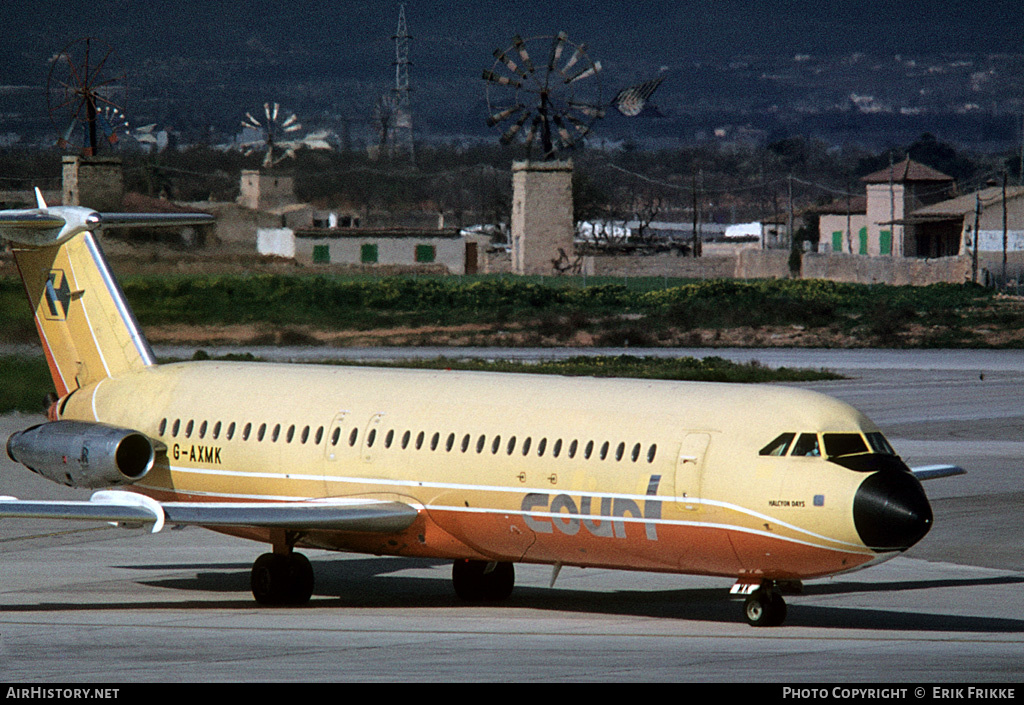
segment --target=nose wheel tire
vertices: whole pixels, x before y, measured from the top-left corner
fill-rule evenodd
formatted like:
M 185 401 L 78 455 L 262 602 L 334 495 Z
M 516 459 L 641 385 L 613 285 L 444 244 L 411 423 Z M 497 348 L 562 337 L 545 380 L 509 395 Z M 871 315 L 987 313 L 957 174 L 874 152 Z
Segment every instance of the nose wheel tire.
M 749 624 L 756 627 L 777 626 L 781 625 L 785 620 L 787 613 L 786 603 L 780 594 L 774 589 L 759 588 L 747 598 L 744 608 L 744 614 Z
M 514 587 L 514 567 L 512 563 L 471 560 L 456 560 L 453 565 L 452 576 L 454 590 L 459 598 L 466 601 L 500 601 L 509 597 Z
M 259 604 L 269 606 L 296 606 L 305 604 L 311 597 L 314 585 L 314 575 L 309 560 L 301 553 L 280 554 L 268 553 L 260 556 L 254 563 L 251 573 L 251 586 L 254 597 Z

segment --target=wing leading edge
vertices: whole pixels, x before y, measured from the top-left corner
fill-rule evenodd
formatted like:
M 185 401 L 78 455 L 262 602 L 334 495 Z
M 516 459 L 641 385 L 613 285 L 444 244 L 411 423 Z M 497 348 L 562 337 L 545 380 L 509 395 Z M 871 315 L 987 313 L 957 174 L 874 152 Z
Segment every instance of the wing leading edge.
M 345 499 L 324 501 L 256 503 L 235 502 L 160 502 L 133 492 L 104 490 L 94 493 L 89 501 L 24 501 L 11 497 L 0 497 L 0 517 L 99 521 L 122 524 L 152 524 L 151 531 L 157 533 L 167 524 L 212 527 L 260 527 L 299 530 L 325 530 L 359 532 L 389 533 L 403 530 L 412 524 L 419 512 L 413 507 L 402 503 L 368 499 Z

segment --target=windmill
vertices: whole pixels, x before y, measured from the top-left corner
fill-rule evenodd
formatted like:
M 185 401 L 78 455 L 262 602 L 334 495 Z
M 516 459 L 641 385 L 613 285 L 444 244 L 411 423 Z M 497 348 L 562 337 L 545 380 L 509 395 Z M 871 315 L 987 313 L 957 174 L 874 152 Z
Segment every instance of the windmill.
M 63 148 L 77 146 L 85 157 L 97 154 L 103 140 L 112 145 L 118 141 L 118 124 L 123 115 L 126 90 L 126 76 L 116 52 L 109 44 L 95 38 L 87 37 L 70 43 L 51 58 L 47 84 L 47 99 L 49 115 L 59 135 L 58 145 Z
M 263 168 L 270 168 L 287 158 L 294 157 L 297 150 L 303 147 L 311 149 L 331 149 L 327 141 L 328 133 L 323 131 L 308 134 L 302 137 L 297 134 L 304 128 L 295 113 L 291 113 L 286 117 L 279 104 L 266 102 L 263 106 L 264 119 L 260 120 L 249 112 L 245 112 L 245 118 L 241 123 L 242 127 L 255 134 L 255 138 L 240 143 L 241 149 L 248 155 L 265 150 L 265 155 L 262 164 Z
M 483 71 L 489 117 L 486 124 L 502 129 L 500 143 L 508 145 L 522 138 L 529 154 L 538 142 L 544 160 L 552 160 L 559 151 L 572 150 L 589 134 L 594 123 L 605 114 L 600 81 L 601 64 L 588 56 L 585 45 L 571 42 L 564 31 L 555 36 L 541 36 L 523 40 L 517 34 L 506 49 L 497 49 L 493 53 L 495 60 L 491 68 Z

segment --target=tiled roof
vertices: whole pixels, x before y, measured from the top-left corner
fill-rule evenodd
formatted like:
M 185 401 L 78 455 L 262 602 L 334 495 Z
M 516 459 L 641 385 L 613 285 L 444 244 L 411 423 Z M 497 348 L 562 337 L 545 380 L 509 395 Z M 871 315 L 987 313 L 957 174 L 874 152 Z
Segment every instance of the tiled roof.
M 897 164 L 866 176 L 861 179 L 864 183 L 887 183 L 891 181 L 895 183 L 916 182 L 953 182 L 953 177 L 908 158 Z

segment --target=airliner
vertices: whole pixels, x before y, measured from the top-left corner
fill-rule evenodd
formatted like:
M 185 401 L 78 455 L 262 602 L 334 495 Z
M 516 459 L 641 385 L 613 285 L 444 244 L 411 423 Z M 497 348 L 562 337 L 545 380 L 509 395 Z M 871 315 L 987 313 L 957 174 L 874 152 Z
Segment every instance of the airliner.
M 38 501 L 0 497 L 0 517 L 81 519 L 160 530 L 165 526 L 194 525 L 269 545 L 251 567 L 251 591 L 260 605 L 297 606 L 310 602 L 315 572 L 299 548 L 451 559 L 454 593 L 465 602 L 500 601 L 512 594 L 515 563 L 552 565 L 552 583 L 563 565 L 727 577 L 751 626 L 781 625 L 788 611 L 782 593 L 804 581 L 872 566 L 910 548 L 929 531 L 934 517 L 920 480 L 965 472 L 952 464 L 908 469 L 877 426 L 853 407 L 816 392 L 777 386 L 212 361 L 158 364 L 108 265 L 96 234 L 104 227 L 204 224 L 210 216 L 101 213 L 83 207 L 47 206 L 37 188 L 37 208 L 0 212 L 0 235 L 11 243 L 57 394 L 45 422 L 12 434 L 5 445 L 9 457 L 54 482 L 96 490 L 88 501 Z

